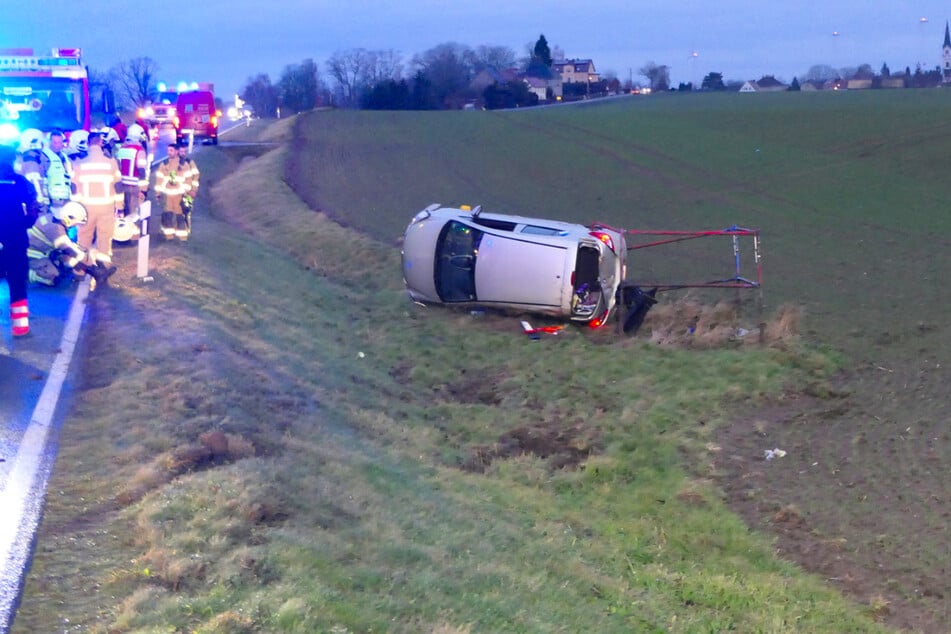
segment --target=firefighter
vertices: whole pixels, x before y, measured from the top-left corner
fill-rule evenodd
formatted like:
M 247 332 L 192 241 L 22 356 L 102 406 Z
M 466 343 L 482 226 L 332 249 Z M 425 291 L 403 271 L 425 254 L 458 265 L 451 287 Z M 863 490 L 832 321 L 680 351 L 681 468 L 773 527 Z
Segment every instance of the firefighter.
M 50 286 L 55 286 L 74 271 L 79 274 L 88 272 L 98 281 L 104 282 L 108 272 L 106 266 L 86 267 L 83 261 L 86 255 L 82 248 L 68 237 L 67 229 L 84 224 L 87 220 L 87 212 L 80 203 L 72 201 L 61 206 L 58 218 L 49 213 L 40 214 L 33 226 L 28 231 L 29 282 Z
M 191 219 L 194 203 L 198 193 L 200 173 L 197 165 L 193 159 L 187 155 L 186 149 L 187 147 L 184 143 L 179 145 L 179 159 L 185 166 L 186 171 L 191 175 L 188 181 L 188 191 L 182 196 L 182 205 L 189 233 L 191 232 Z
M 156 171 L 155 190 L 162 198 L 163 208 L 161 219 L 161 230 L 164 237 L 169 240 L 176 238 L 183 241 L 188 239 L 190 231 L 187 217 L 183 205 L 183 197 L 190 192 L 193 162 L 186 157 L 184 161 L 179 157 L 184 149 L 184 144 L 178 144 L 168 144 L 168 159 L 161 164 Z
M 48 200 L 49 208 L 53 212 L 71 199 L 73 170 L 72 164 L 65 152 L 65 137 L 63 131 L 55 130 L 50 133 L 47 146 L 43 149 L 41 155 L 44 192 L 44 197 Z
M 91 269 L 101 264 L 107 273 L 102 277 L 106 279 L 116 271 L 116 267 L 112 266 L 112 241 L 115 225 L 115 210 L 119 195 L 115 190 L 120 180 L 119 170 L 115 160 L 105 155 L 102 149 L 103 140 L 101 134 L 91 134 L 88 141 L 88 157 L 76 165 L 74 179 L 77 190 L 74 199 L 85 206 L 88 216 L 88 221 L 78 229 L 78 243 L 86 254 L 86 268 Z
M 121 178 L 119 189 L 123 196 L 119 204 L 119 214 L 134 221 L 138 219 L 140 202 L 145 200 L 149 187 L 147 150 L 142 145 L 147 142 L 146 131 L 136 123 L 129 127 L 124 144 L 117 149 L 114 156 L 118 164 Z
M 19 152 L 18 171 L 35 187 L 37 203 L 42 207 L 46 207 L 49 201 L 44 196 L 42 164 L 42 152 L 45 145 L 43 133 L 37 129 L 27 129 L 20 135 L 18 151 Z
M 27 291 L 29 268 L 27 253 L 27 232 L 36 219 L 39 211 L 35 190 L 24 176 L 14 171 L 15 149 L 3 144 L 0 148 L 0 278 L 6 278 L 9 289 L 12 332 L 15 338 L 29 334 L 29 313 Z

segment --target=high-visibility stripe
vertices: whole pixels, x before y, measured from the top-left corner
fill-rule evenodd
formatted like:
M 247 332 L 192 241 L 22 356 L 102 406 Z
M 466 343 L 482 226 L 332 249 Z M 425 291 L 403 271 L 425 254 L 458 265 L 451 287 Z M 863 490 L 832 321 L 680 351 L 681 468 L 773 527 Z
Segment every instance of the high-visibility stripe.
M 29 333 L 29 312 L 27 300 L 25 299 L 10 304 L 10 309 L 12 328 L 12 332 L 14 336 L 22 336 Z

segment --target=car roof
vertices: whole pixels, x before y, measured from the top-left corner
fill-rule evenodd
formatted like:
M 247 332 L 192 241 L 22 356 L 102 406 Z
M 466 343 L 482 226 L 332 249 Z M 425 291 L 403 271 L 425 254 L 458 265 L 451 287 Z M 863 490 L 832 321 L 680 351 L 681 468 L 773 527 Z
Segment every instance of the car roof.
M 434 218 L 454 219 L 482 230 L 503 235 L 517 235 L 521 237 L 529 236 L 542 242 L 552 242 L 575 241 L 579 237 L 588 235 L 590 229 L 583 225 L 550 219 L 507 214 L 489 213 L 473 210 L 449 207 L 442 207 L 431 212 Z

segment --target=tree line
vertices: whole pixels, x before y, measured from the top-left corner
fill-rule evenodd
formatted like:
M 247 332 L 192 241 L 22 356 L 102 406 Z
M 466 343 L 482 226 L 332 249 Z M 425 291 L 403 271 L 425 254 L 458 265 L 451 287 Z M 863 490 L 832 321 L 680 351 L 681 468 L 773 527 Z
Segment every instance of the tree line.
M 238 93 L 259 117 L 274 117 L 296 113 L 323 106 L 385 110 L 423 110 L 454 109 L 477 103 L 489 109 L 529 106 L 539 103 L 539 97 L 527 87 L 524 77 L 550 79 L 553 75 L 552 64 L 561 53 L 553 54 L 543 33 L 520 57 L 510 47 L 483 45 L 472 47 L 454 42 L 443 43 L 407 59 L 394 50 L 370 50 L 359 48 L 337 51 L 321 67 L 311 58 L 285 66 L 275 82 L 266 72 L 251 75 Z M 140 57 L 119 64 L 104 73 L 90 72 L 91 87 L 108 87 L 115 96 L 120 109 L 133 108 L 155 99 L 158 64 L 150 57 Z M 721 72 L 709 72 L 698 87 L 689 82 L 671 86 L 669 66 L 650 61 L 638 69 L 638 75 L 652 91 L 736 90 L 743 82 L 725 80 Z M 626 91 L 641 86 L 630 79 L 622 84 L 611 71 L 596 82 L 566 83 L 562 85 L 564 99 L 584 98 Z M 857 67 L 837 69 L 823 65 L 812 66 L 807 73 L 793 80 L 793 89 L 803 82 L 836 79 L 889 77 L 890 72 L 886 63 L 877 75 L 867 63 Z M 906 84 L 911 87 L 935 85 L 941 78 L 940 67 L 924 71 L 919 65 L 914 72 L 905 68 Z

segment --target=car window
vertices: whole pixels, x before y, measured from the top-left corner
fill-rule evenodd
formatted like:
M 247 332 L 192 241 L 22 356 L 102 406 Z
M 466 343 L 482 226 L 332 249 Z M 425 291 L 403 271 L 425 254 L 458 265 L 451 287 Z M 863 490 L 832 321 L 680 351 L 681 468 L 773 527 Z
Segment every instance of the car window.
M 517 226 L 515 222 L 480 217 L 476 217 L 471 220 L 476 223 L 490 228 L 507 231 L 514 231 L 515 227 Z
M 445 302 L 476 301 L 475 286 L 475 265 L 479 246 L 484 232 L 452 219 L 441 231 L 436 246 L 435 284 L 440 299 Z
M 526 225 L 522 228 L 521 233 L 540 235 L 561 236 L 567 236 L 568 232 L 558 229 L 533 225 Z

